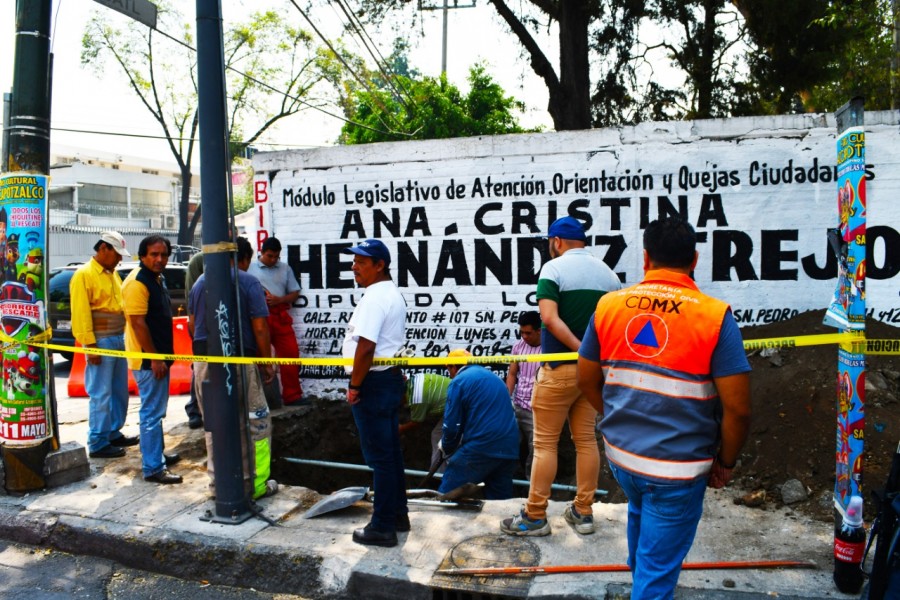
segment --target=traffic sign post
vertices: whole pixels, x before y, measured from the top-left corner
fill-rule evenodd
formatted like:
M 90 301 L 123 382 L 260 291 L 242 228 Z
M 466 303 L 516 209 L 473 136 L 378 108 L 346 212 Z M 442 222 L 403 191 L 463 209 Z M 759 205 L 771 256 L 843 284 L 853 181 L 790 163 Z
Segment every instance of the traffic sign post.
M 95 0 L 96 2 L 114 10 L 148 26 L 148 27 L 155 30 L 157 23 L 157 7 L 148 0 Z

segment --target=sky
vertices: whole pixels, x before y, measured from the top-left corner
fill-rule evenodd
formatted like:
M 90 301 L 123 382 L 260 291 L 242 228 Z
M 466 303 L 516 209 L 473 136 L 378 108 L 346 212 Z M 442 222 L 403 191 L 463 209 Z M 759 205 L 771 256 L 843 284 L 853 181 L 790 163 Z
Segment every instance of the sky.
M 174 162 L 165 141 L 139 138 L 67 132 L 60 129 L 113 132 L 152 136 L 161 135 L 161 129 L 127 85 L 124 78 L 110 62 L 102 80 L 80 65 L 81 37 L 88 18 L 95 11 L 102 11 L 112 24 L 126 24 L 126 17 L 92 0 L 53 0 L 52 37 L 54 57 L 54 89 L 51 122 L 51 144 L 78 147 Z M 543 83 L 520 56 L 520 49 L 494 11 L 485 1 L 472 8 L 451 10 L 448 14 L 448 79 L 465 91 L 469 66 L 480 61 L 509 94 L 526 103 L 526 110 L 519 118 L 524 127 L 542 126 L 552 131 L 552 122 L 547 111 L 547 91 Z M 278 146 L 258 146 L 264 150 L 333 145 L 341 126 L 340 121 L 313 111 L 305 111 L 287 119 L 262 140 Z M 442 11 L 422 11 L 410 29 L 410 20 L 393 19 L 405 34 L 412 29 L 410 63 L 425 75 L 438 76 L 441 66 Z M 15 42 L 15 0 L 4 0 L 0 9 L 0 89 L 6 94 L 12 87 Z M 338 35 L 336 13 L 329 8 L 323 8 L 312 14 L 318 26 L 329 37 Z M 290 4 L 274 0 L 259 0 L 246 4 L 257 9 L 282 5 L 298 25 L 307 26 L 302 17 Z M 389 54 L 395 33 L 386 28 L 369 31 L 384 56 Z M 222 0 L 223 19 L 240 18 L 248 11 L 239 0 Z M 547 55 L 554 61 L 557 53 L 553 30 L 538 38 Z M 193 21 L 195 4 L 193 0 L 172 0 Z

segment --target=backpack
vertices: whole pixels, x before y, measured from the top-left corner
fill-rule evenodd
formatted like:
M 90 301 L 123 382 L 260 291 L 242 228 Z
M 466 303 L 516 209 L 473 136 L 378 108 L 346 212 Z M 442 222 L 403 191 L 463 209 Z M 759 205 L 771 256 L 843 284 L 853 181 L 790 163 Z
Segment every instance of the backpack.
M 884 489 L 873 494 L 878 511 L 871 528 L 865 554 L 867 556 L 870 549 L 875 542 L 875 551 L 870 570 L 867 574 L 869 579 L 861 598 L 868 600 L 900 600 L 900 445 L 897 450 L 894 455 L 888 479 Z

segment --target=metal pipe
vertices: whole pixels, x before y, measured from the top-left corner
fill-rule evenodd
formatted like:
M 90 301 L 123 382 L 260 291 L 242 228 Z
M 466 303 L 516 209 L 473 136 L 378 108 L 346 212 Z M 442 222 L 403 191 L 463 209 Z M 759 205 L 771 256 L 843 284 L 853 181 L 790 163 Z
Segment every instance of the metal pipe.
M 368 472 L 373 470 L 367 466 L 349 463 L 345 463 L 288 457 L 283 457 L 283 459 L 291 463 L 329 468 L 335 468 Z M 550 488 L 555 491 L 559 491 L 578 492 L 575 486 L 553 483 Z M 405 474 L 409 476 L 427 476 L 428 472 L 419 470 L 405 469 Z M 524 487 L 529 487 L 531 482 L 524 480 L 514 479 L 512 484 Z M 595 495 L 607 495 L 608 491 L 601 489 L 595 489 Z M 437 472 L 434 477 L 441 478 L 442 474 Z

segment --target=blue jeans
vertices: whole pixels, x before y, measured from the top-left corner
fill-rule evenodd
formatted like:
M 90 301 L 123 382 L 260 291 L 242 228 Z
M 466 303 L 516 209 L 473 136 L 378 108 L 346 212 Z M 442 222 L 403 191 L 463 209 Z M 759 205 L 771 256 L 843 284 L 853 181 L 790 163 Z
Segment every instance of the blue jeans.
M 384 532 L 395 532 L 397 518 L 407 513 L 405 473 L 399 434 L 398 412 L 405 388 L 405 381 L 398 368 L 385 371 L 370 371 L 363 380 L 359 395 L 360 401 L 350 407 L 359 433 L 362 451 L 367 465 L 373 470 L 374 508 L 370 526 L 376 530 Z
M 85 368 L 85 389 L 89 397 L 89 423 L 88 446 L 89 452 L 96 452 L 108 446 L 112 440 L 122 437 L 120 430 L 125 424 L 129 399 L 127 359 L 109 356 L 102 356 L 100 365 L 93 365 L 86 361 Z M 97 348 L 124 351 L 124 339 L 123 334 L 96 339 Z
M 633 585 L 631 596 L 632 600 L 669 599 L 673 597 L 683 561 L 692 545 L 702 513 L 703 501 L 707 482 L 705 478 L 686 483 L 661 483 L 641 477 L 623 469 L 610 462 L 611 471 L 628 498 L 627 536 L 629 553 L 628 564 L 632 571 Z
M 467 453 L 464 445 L 448 459 L 446 468 L 438 492 L 446 493 L 468 483 L 485 483 L 484 495 L 487 500 L 494 500 L 513 498 L 513 487 L 512 483 L 514 472 L 518 465 L 518 459 L 499 458 Z
M 169 374 L 159 380 L 154 377 L 152 370 L 133 370 L 133 374 L 139 389 L 141 404 L 139 413 L 140 423 L 140 446 L 142 457 L 142 473 L 144 477 L 152 476 L 162 471 L 165 467 L 163 454 L 164 446 L 162 421 L 166 414 L 169 390 Z

